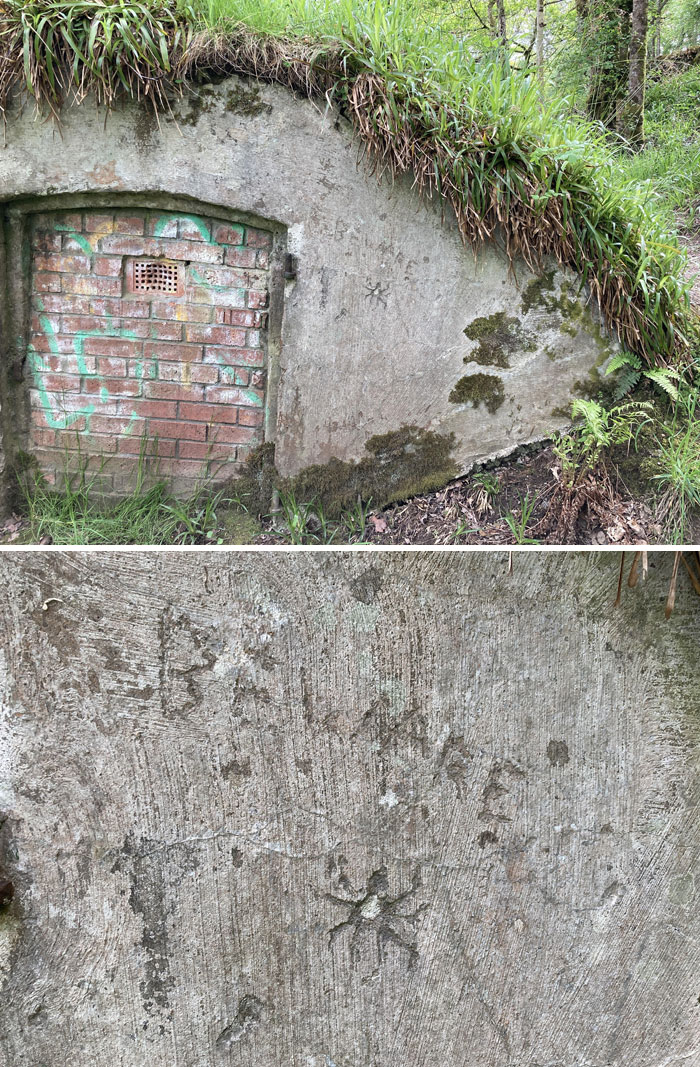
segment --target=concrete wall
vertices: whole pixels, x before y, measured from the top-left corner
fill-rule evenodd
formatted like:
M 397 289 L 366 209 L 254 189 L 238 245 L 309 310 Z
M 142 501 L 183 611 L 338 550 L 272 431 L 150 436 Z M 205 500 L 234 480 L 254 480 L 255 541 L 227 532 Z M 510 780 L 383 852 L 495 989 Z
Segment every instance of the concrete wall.
M 266 439 L 276 439 L 278 469 L 285 475 L 332 458 L 359 459 L 368 438 L 409 425 L 455 435 L 454 461 L 461 468 L 547 434 L 566 421 L 571 397 L 597 387 L 599 367 L 612 348 L 577 296 L 574 280 L 549 269 L 538 283 L 520 263 L 512 276 L 503 257 L 491 246 L 476 258 L 461 245 L 452 217 L 441 223 L 441 204 L 422 205 L 409 181 L 379 182 L 358 163 L 358 149 L 345 122 L 279 87 L 250 85 L 233 78 L 180 100 L 173 116 L 161 116 L 160 125 L 138 106 L 126 106 L 106 120 L 88 104 L 64 112 L 62 131 L 34 119 L 30 109 L 9 115 L 8 143 L 0 158 L 0 195 L 16 224 L 22 211 L 53 208 L 103 207 L 197 204 L 214 216 L 253 222 L 279 234 L 280 267 L 286 252 L 298 257 L 298 272 L 284 280 L 279 272 L 280 330 L 272 346 Z
M 662 618 L 672 556 L 653 554 L 650 578 L 614 606 L 619 556 L 607 554 L 516 554 L 513 575 L 507 575 L 507 554 L 258 555 L 202 554 L 30 554 L 0 557 L 0 813 L 0 871 L 15 884 L 15 900 L 0 912 L 0 1065 L 40 1067 L 389 1067 L 694 1067 L 700 1060 L 698 989 L 700 801 L 700 681 L 697 670 L 700 601 L 684 581 L 670 622 Z

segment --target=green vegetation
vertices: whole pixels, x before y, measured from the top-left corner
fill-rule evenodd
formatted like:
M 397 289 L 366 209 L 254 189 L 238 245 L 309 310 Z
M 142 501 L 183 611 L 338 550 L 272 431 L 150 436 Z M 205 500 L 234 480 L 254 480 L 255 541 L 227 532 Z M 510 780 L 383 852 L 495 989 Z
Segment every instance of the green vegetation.
M 700 509 L 700 405 L 697 392 L 683 395 L 670 422 L 664 427 L 659 438 L 658 472 L 654 477 L 662 491 L 658 510 L 665 523 L 668 536 L 673 543 L 685 543 L 693 509 Z
M 123 0 L 4 0 L 0 5 L 0 107 L 18 84 L 55 114 L 70 90 L 81 97 L 92 88 L 107 105 L 121 92 L 145 98 L 156 107 L 186 83 L 234 71 L 306 89 L 311 95 L 327 93 L 351 121 L 379 169 L 399 174 L 411 171 L 422 194 L 440 196 L 453 207 L 463 239 L 474 245 L 499 233 L 510 256 L 523 255 L 531 264 L 550 254 L 585 279 L 626 346 L 650 365 L 686 365 L 691 327 L 683 256 L 662 215 L 636 183 L 625 180 L 603 129 L 571 113 L 565 100 L 546 92 L 527 69 L 513 69 L 500 50 L 476 57 L 468 38 L 449 35 L 416 16 L 416 4 L 374 0 L 329 0 L 312 6 L 300 0 L 247 0 L 242 4 L 212 0 L 166 6 L 159 2 L 128 4 Z
M 377 171 L 413 175 L 419 191 L 452 207 L 465 243 L 499 239 L 512 259 L 521 255 L 540 276 L 523 289 L 522 309 L 556 307 L 565 315 L 570 298 L 553 294 L 553 275 L 543 265 L 551 257 L 580 274 L 621 338 L 623 349 L 606 367 L 614 375 L 612 407 L 599 395 L 575 402 L 573 429 L 555 444 L 562 475 L 549 507 L 565 516 L 552 527 L 566 540 L 584 503 L 610 517 L 611 453 L 624 447 L 633 452 L 643 430 L 656 441 L 650 476 L 660 495 L 659 508 L 674 539 L 686 537 L 693 509 L 700 507 L 700 435 L 695 375 L 700 356 L 700 329 L 690 305 L 685 256 L 675 230 L 700 228 L 700 7 L 696 0 L 673 0 L 650 11 L 643 0 L 623 8 L 606 0 L 568 0 L 543 6 L 535 0 L 471 0 L 467 9 L 439 0 L 163 0 L 0 0 L 0 106 L 5 114 L 10 97 L 22 91 L 59 122 L 63 101 L 93 92 L 104 106 L 131 95 L 164 112 L 175 96 L 232 72 L 278 83 L 333 104 L 349 119 Z M 368 441 L 367 456 L 355 464 L 336 461 L 308 468 L 292 481 L 277 478 L 272 447 L 265 445 L 244 476 L 209 508 L 203 490 L 184 503 L 173 500 L 163 485 L 137 491 L 121 504 L 101 509 L 88 500 L 86 479 L 60 499 L 38 481 L 25 498 L 34 533 L 60 543 L 187 543 L 255 536 L 276 488 L 282 511 L 271 520 L 281 536 L 297 544 L 365 538 L 370 497 L 379 505 L 441 487 L 456 473 L 451 440 L 409 426 Z M 516 320 L 499 311 L 464 331 L 479 344 L 471 357 L 486 366 L 508 367 L 510 349 L 528 342 Z M 497 408 L 503 399 L 501 377 L 473 373 L 459 380 L 449 399 Z M 535 501 L 527 495 L 503 517 L 516 541 L 529 535 Z M 474 477 L 484 513 L 499 490 Z M 539 16 L 547 8 L 546 33 Z
M 185 501 L 176 499 L 161 480 L 147 489 L 145 483 L 145 466 L 142 452 L 134 488 L 129 495 L 115 503 L 107 503 L 95 489 L 100 473 L 87 474 L 87 460 L 75 474 L 65 476 L 64 486 L 60 492 L 51 488 L 36 470 L 28 468 L 19 481 L 24 513 L 28 520 L 30 541 L 60 545 L 157 545 L 222 543 L 217 533 L 218 514 L 226 503 L 223 492 L 212 494 L 205 482 Z

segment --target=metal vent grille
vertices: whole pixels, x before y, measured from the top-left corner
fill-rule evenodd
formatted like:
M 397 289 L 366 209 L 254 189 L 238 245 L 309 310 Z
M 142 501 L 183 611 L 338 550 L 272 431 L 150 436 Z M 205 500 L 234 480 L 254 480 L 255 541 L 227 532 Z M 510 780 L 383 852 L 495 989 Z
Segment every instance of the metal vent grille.
M 127 263 L 126 289 L 128 293 L 141 294 L 145 295 L 159 293 L 171 295 L 181 295 L 183 291 L 183 264 L 176 262 L 164 260 L 142 260 L 134 259 Z

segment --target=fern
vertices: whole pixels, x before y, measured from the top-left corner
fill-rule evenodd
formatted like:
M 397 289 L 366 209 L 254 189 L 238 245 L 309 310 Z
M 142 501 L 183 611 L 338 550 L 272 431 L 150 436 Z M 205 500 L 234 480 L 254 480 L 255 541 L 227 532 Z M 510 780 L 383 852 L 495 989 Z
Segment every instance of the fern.
M 634 353 L 627 351 L 621 351 L 612 357 L 605 371 L 606 376 L 621 370 L 615 389 L 614 396 L 615 401 L 619 401 L 639 384 L 643 376 L 663 391 L 675 402 L 678 398 L 678 388 L 676 384 L 681 378 L 680 373 L 672 368 L 665 368 L 651 369 L 643 368 L 641 359 Z

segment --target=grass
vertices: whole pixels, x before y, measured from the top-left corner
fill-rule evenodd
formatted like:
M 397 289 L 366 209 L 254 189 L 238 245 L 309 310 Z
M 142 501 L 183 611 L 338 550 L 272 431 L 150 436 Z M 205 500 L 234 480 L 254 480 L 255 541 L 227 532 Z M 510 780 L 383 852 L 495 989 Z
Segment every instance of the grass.
M 417 19 L 410 2 L 398 4 L 385 0 L 321 0 L 313 5 L 302 0 L 198 0 L 166 6 L 157 0 L 132 4 L 122 0 L 0 0 L 0 106 L 5 107 L 12 92 L 21 87 L 54 115 L 71 92 L 81 99 L 90 88 L 108 105 L 120 94 L 144 97 L 157 108 L 188 83 L 232 73 L 248 74 L 328 98 L 350 119 L 377 171 L 412 175 L 422 195 L 440 198 L 454 211 L 462 238 L 472 246 L 489 239 L 501 240 L 510 258 L 521 256 L 536 270 L 546 256 L 580 273 L 625 345 L 649 366 L 688 365 L 692 323 L 683 271 L 684 259 L 665 216 L 643 185 L 627 179 L 602 129 L 568 115 L 563 102 L 545 97 L 535 77 L 509 69 L 499 56 L 472 58 L 467 43 Z
M 659 448 L 658 463 L 659 473 L 654 476 L 661 491 L 659 510 L 665 521 L 668 536 L 673 543 L 683 543 L 687 541 L 691 516 L 695 509 L 700 509 L 700 403 L 697 392 L 683 394 L 665 433 L 658 441 Z
M 700 98 L 700 66 L 691 66 L 686 70 L 668 77 L 658 77 L 650 82 L 647 92 L 646 109 L 646 130 L 647 142 L 644 150 L 634 155 L 627 155 L 621 159 L 621 166 L 627 178 L 647 188 L 650 199 L 655 202 L 657 210 L 666 215 L 670 224 L 675 212 L 686 211 L 700 201 L 700 110 L 697 105 Z
M 227 503 L 222 492 L 212 495 L 205 482 L 185 500 L 179 500 L 170 492 L 165 482 L 160 481 L 148 488 L 144 484 L 144 469 L 141 456 L 133 490 L 123 499 L 109 505 L 94 489 L 99 473 L 87 475 L 87 459 L 76 473 L 64 479 L 64 488 L 59 492 L 51 488 L 36 470 L 28 470 L 20 480 L 23 511 L 29 523 L 29 541 L 62 545 L 162 545 L 223 543 L 217 532 L 219 510 Z

